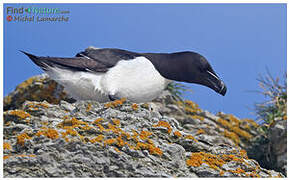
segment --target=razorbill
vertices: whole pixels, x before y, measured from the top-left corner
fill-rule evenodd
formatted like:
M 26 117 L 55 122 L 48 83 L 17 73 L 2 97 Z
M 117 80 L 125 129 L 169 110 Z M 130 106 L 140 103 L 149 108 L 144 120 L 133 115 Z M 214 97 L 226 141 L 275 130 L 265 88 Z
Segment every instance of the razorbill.
M 23 51 L 34 63 L 40 67 L 53 79 L 64 86 L 65 90 L 74 98 L 78 100 L 95 100 L 101 102 L 105 102 L 121 98 L 126 98 L 131 101 L 137 103 L 150 101 L 158 97 L 172 80 L 198 84 L 206 86 L 212 89 L 223 96 L 226 94 L 226 87 L 224 83 L 216 74 L 206 59 L 201 55 L 197 53 L 188 51 L 184 52 L 168 53 L 139 53 L 113 48 L 105 48 L 101 49 L 89 47 L 84 51 L 79 53 L 74 57 L 69 58 L 36 56 Z

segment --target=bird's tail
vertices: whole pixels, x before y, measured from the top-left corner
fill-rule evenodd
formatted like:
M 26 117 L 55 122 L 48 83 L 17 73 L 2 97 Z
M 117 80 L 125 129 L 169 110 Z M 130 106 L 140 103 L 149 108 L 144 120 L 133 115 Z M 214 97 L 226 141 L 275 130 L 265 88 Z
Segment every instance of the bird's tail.
M 48 65 L 44 62 L 46 61 L 42 61 L 40 57 L 34 55 L 21 50 L 19 51 L 21 52 L 28 56 L 33 62 L 44 70 L 47 70 Z

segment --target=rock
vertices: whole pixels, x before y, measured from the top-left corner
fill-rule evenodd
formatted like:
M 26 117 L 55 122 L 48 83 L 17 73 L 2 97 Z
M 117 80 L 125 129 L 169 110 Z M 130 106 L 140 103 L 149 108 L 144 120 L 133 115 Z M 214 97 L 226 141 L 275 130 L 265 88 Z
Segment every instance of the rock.
M 41 83 L 49 84 L 50 80 L 44 78 L 40 81 L 36 80 L 26 84 L 25 88 L 20 92 L 19 87 L 10 94 L 11 101 L 4 103 L 6 108 L 4 114 L 4 177 L 148 177 L 284 177 L 281 173 L 263 168 L 254 160 L 248 158 L 244 147 L 252 141 L 251 139 L 256 131 L 255 124 L 247 120 L 241 120 L 233 116 L 222 113 L 214 115 L 200 109 L 197 104 L 190 101 L 178 102 L 168 94 L 152 102 L 153 110 L 144 104 L 135 104 L 122 100 L 105 103 L 100 103 L 92 101 L 83 101 L 73 102 L 67 99 L 67 96 L 61 96 L 55 95 L 56 90 L 52 88 L 45 96 L 51 96 L 56 98 L 37 97 L 37 88 L 44 87 Z M 282 130 L 281 126 L 276 126 L 276 130 L 272 131 L 272 137 Z M 36 96 L 28 95 L 30 90 Z M 25 95 L 23 99 L 19 98 L 21 93 Z M 51 99 L 58 100 L 51 103 Z
M 48 78 L 47 74 L 43 74 L 41 75 L 35 76 L 30 78 L 18 85 L 14 91 L 4 98 L 4 110 L 16 109 L 21 107 L 23 103 L 27 100 L 37 101 L 41 102 L 45 100 L 53 104 L 58 104 L 61 100 L 65 100 L 69 102 L 75 102 L 75 100 L 67 95 L 63 90 L 63 87 L 54 81 Z
M 282 120 L 278 120 L 269 128 L 269 132 L 268 136 L 269 140 L 270 155 L 272 162 L 274 162 L 273 166 L 275 170 L 280 170 L 285 174 L 287 174 L 287 121 Z

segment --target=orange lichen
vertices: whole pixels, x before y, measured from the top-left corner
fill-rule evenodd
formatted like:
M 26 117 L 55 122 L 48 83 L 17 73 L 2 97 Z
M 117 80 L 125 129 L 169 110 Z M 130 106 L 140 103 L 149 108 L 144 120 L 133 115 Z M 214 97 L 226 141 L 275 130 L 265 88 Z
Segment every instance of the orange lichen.
M 173 136 L 180 137 L 183 135 L 178 131 L 175 131 L 173 134 L 175 135 Z
M 92 105 L 89 103 L 88 103 L 86 108 L 86 112 L 89 112 L 91 109 Z
M 148 131 L 143 130 L 143 132 L 142 130 L 139 136 L 140 136 L 140 139 L 145 140 L 149 137 L 148 136 L 152 135 L 152 133 Z
M 132 130 L 133 132 L 132 138 L 136 141 L 134 142 L 138 142 L 140 140 L 138 138 L 139 134 L 134 130 Z
M 79 127 L 82 129 L 86 131 L 89 130 L 93 129 L 93 127 L 92 127 L 87 124 L 84 124 L 86 125 Z
M 205 157 L 203 152 L 198 152 L 200 153 L 192 153 L 190 159 L 186 160 L 187 167 L 188 166 L 198 167 L 200 166 L 204 163 L 203 161 L 204 157 Z
M 114 150 L 119 153 L 121 153 L 121 151 L 116 147 L 114 147 Z
M 111 108 L 109 107 L 113 108 L 123 104 L 126 100 L 126 98 L 120 98 L 122 99 L 115 100 L 111 102 L 109 102 L 104 105 L 106 108 Z
M 24 146 L 25 140 L 26 139 L 30 139 L 32 138 L 25 133 L 23 133 L 17 136 L 17 144 L 19 144 L 23 146 Z
M 158 124 L 152 126 L 155 127 L 166 127 L 169 134 L 170 132 L 171 134 L 172 129 L 169 123 L 165 121 L 159 121 Z
M 89 140 L 91 143 L 100 142 L 104 139 L 104 136 L 102 135 L 98 135 L 98 136 L 94 138 Z
M 120 120 L 118 119 L 113 118 L 112 120 L 115 125 L 118 126 L 120 125 Z
M 78 134 L 79 133 L 71 128 L 67 128 L 69 129 L 66 129 L 65 135 L 77 136 Z
M 187 100 L 185 102 L 184 100 L 185 106 L 185 111 L 189 113 L 197 113 L 203 111 L 199 108 L 198 104 L 195 103 L 191 101 Z
M 198 119 L 202 121 L 204 120 L 204 117 L 196 115 L 191 115 L 190 117 L 193 119 Z
M 101 132 L 105 131 L 105 129 L 101 124 L 97 124 L 98 127 L 100 131 Z
M 231 114 L 230 114 L 228 115 L 227 115 L 230 122 L 233 126 L 238 126 L 239 127 L 240 122 L 236 117 Z
M 10 126 L 11 125 L 11 121 L 9 121 L 5 123 L 5 126 Z
M 97 124 L 104 120 L 103 118 L 100 118 L 96 119 L 93 123 L 93 124 Z
M 187 160 L 186 163 L 188 166 L 192 166 L 196 167 L 200 166 L 204 163 L 208 165 L 210 166 L 208 167 L 215 169 L 219 169 L 226 163 L 231 161 L 244 162 L 244 160 L 235 156 L 236 155 L 228 155 L 224 154 L 220 155 L 216 155 L 208 153 L 202 152 L 198 152 L 196 153 L 192 153 L 190 159 Z M 242 170 L 238 169 L 237 168 L 236 172 L 242 172 Z
M 108 123 L 108 129 L 106 129 L 106 131 L 110 131 L 114 133 L 119 134 L 120 133 L 120 129 L 116 127 L 117 126 L 110 124 L 112 123 Z
M 33 108 L 34 110 L 38 110 L 39 108 L 37 107 L 41 107 L 39 106 L 46 108 L 50 107 L 49 106 L 47 103 L 39 102 L 28 102 L 27 105 L 28 108 Z
M 248 159 L 247 153 L 246 150 L 242 149 L 242 151 L 241 149 L 239 153 L 240 155 L 240 156 L 246 159 Z
M 108 139 L 104 141 L 104 145 L 109 145 L 118 143 L 116 142 L 118 141 L 114 138 L 110 139 Z
M 162 156 L 163 152 L 160 148 L 156 147 L 153 145 L 149 145 L 149 150 L 150 154 L 154 154 L 157 155 Z
M 8 143 L 3 143 L 3 149 L 6 150 L 4 149 L 11 150 L 12 150 L 12 148 L 10 144 Z
M 131 105 L 132 109 L 136 111 L 137 109 L 138 111 L 138 105 L 134 103 L 134 104 Z
M 229 138 L 234 141 L 234 142 L 237 146 L 240 142 L 240 140 L 237 134 L 233 132 L 231 132 L 227 130 L 224 131 L 224 136 Z
M 203 134 L 206 132 L 202 129 L 198 129 L 197 133 L 196 134 L 196 135 Z
M 221 170 L 219 175 L 222 176 L 224 175 L 224 171 L 222 170 Z
M 232 130 L 233 131 L 240 136 L 244 137 L 245 139 L 250 140 L 252 137 L 252 135 L 245 131 L 240 129 L 241 128 L 235 127 L 233 127 Z
M 229 172 L 230 172 L 238 174 L 245 174 L 245 171 L 243 169 L 239 168 L 235 169 L 237 170 L 229 170 Z
M 4 155 L 3 158 L 4 160 L 12 157 L 36 157 L 36 155 L 32 154 L 28 155 L 22 154 L 18 155 Z
M 85 122 L 79 120 L 74 117 L 70 118 L 68 116 L 64 116 L 63 119 L 64 119 L 63 122 L 59 123 L 57 126 L 57 127 L 65 129 L 69 128 L 73 128 L 80 127 L 83 125 L 83 126 L 87 126 L 89 124 Z
M 240 122 L 239 120 L 232 115 L 225 115 L 227 116 L 229 121 L 228 121 L 224 119 L 220 118 L 216 121 L 219 123 L 224 127 L 230 129 L 228 130 L 232 131 L 239 136 L 240 136 L 246 139 L 246 140 L 250 140 L 252 137 L 253 136 L 249 133 L 239 128 Z M 240 141 L 238 139 L 236 135 L 235 134 L 232 138 L 233 141 L 234 139 L 234 142 L 239 144 Z M 231 136 L 228 134 L 227 132 L 227 136 Z
M 3 158 L 4 160 L 10 158 L 12 156 L 8 155 L 4 155 Z
M 232 126 L 227 120 L 220 118 L 216 121 L 219 123 L 223 126 L 230 129 L 232 128 Z
M 246 118 L 242 120 L 245 121 L 251 124 L 253 127 L 258 128 L 259 125 L 253 120 L 251 119 Z
M 117 146 L 122 147 L 126 144 L 125 143 L 122 138 L 121 135 L 116 138 L 117 142 Z
M 198 142 L 197 138 L 196 140 L 192 135 L 188 135 L 184 137 L 186 138 L 184 139 L 190 139 L 196 142 Z
M 17 116 L 21 118 L 22 119 L 27 119 L 25 118 L 30 117 L 32 116 L 28 113 L 22 110 L 11 110 L 11 112 L 10 110 L 8 114 L 11 115 Z
M 55 139 L 59 138 L 59 136 L 58 132 L 54 129 L 49 128 L 47 129 L 44 128 L 43 130 L 39 130 L 35 135 L 39 137 L 39 136 L 43 135 L 51 139 Z
M 138 142 L 136 146 L 135 147 L 136 150 L 140 150 L 141 149 L 145 150 L 149 150 L 150 155 L 151 154 L 155 154 L 161 156 L 163 153 L 161 149 L 157 147 L 153 144 L 149 143 L 146 143 Z

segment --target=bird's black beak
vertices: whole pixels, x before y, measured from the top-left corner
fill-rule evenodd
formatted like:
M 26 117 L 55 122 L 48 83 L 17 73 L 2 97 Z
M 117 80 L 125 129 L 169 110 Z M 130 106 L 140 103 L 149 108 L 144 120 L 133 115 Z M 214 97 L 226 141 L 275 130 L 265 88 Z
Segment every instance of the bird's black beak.
M 227 90 L 226 86 L 222 80 L 220 80 L 220 78 L 213 72 L 207 71 L 206 74 L 204 81 L 204 85 L 212 89 L 216 92 L 224 96 L 225 95 Z

